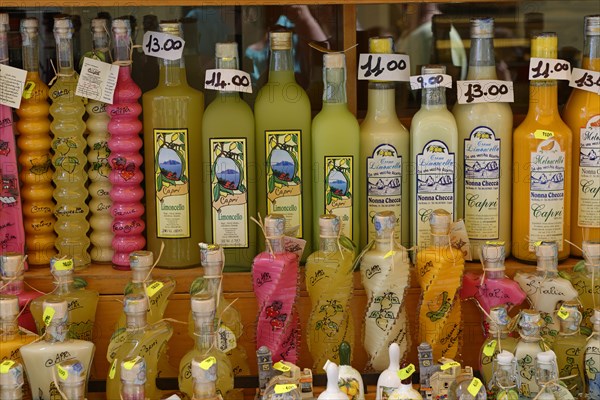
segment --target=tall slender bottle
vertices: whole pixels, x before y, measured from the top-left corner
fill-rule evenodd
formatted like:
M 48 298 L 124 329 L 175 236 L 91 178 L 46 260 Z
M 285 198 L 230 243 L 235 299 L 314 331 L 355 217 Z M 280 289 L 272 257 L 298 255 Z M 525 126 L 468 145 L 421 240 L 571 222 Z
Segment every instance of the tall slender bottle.
M 488 397 L 491 391 L 492 398 L 500 400 L 503 399 L 517 399 L 519 398 L 518 394 L 520 382 L 516 360 L 512 352 L 503 349 L 497 356 L 493 363 L 493 374 L 488 384 L 486 385 L 488 389 Z
M 353 269 L 354 255 L 353 251 L 341 246 L 339 240 L 341 228 L 340 217 L 330 214 L 326 214 L 319 217 L 320 237 L 320 249 L 308 257 L 306 265 L 305 278 L 307 289 L 311 302 L 311 311 L 307 326 L 308 348 L 313 360 L 313 369 L 320 367 L 329 359 L 339 363 L 339 347 L 344 340 L 352 347 L 354 343 L 354 324 L 350 308 L 353 289 Z
M 346 85 L 346 72 L 345 55 L 341 53 L 326 53 L 323 57 L 323 78 L 324 82 L 323 103 L 323 110 L 313 119 L 312 130 L 313 181 L 314 188 L 313 201 L 313 212 L 321 214 L 334 214 L 340 216 L 341 226 L 341 234 L 358 244 L 360 238 L 359 219 L 359 209 L 361 197 L 358 183 L 361 179 L 358 165 L 359 155 L 360 127 L 355 117 L 349 110 L 347 106 Z M 313 242 L 319 238 L 319 224 L 313 224 Z
M 585 349 L 585 358 L 584 362 L 586 371 L 586 380 L 588 387 L 588 392 L 589 398 L 600 398 L 600 308 L 596 308 L 592 317 L 591 320 L 593 324 L 593 334 L 589 339 Z
M 584 267 L 571 273 L 570 280 L 577 292 L 579 301 L 583 309 L 582 313 L 583 319 L 581 323 L 582 332 L 589 336 L 593 327 L 591 319 L 594 314 L 594 308 L 600 306 L 600 242 L 594 242 L 584 241 L 581 246 L 583 251 L 584 261 Z
M 600 201 L 600 94 L 574 88 L 563 112 L 563 117 L 573 134 L 573 154 L 571 214 L 572 221 L 571 228 L 571 242 L 578 244 L 584 241 L 600 241 L 600 209 L 598 205 Z M 600 15 L 584 17 L 585 41 L 581 68 L 592 71 L 600 72 Z M 571 249 L 572 255 L 581 256 L 581 251 L 574 245 Z
M 411 173 L 411 210 L 410 214 L 414 219 L 411 225 L 411 244 L 423 249 L 428 247 L 431 242 L 429 220 L 432 213 L 435 209 L 442 209 L 448 212 L 451 220 L 456 219 L 457 204 L 456 187 L 457 168 L 456 163 L 456 154 L 458 147 L 458 136 L 456 122 L 453 116 L 446 107 L 445 87 L 440 87 L 422 89 L 422 101 L 421 108 L 413 117 L 410 130 L 411 156 L 411 163 L 416 166 L 416 170 Z M 445 74 L 445 67 L 434 65 L 422 67 L 422 74 Z
M 39 73 L 38 44 L 38 20 L 34 18 L 26 18 L 21 21 L 22 48 L 23 56 L 23 66 L 27 71 L 26 91 L 21 102 L 21 106 L 16 112 L 19 117 L 16 127 L 19 134 L 17 144 L 20 151 L 19 161 L 21 168 L 20 176 L 24 226 L 27 252 L 29 265 L 47 265 L 56 253 L 54 247 L 56 236 L 54 229 L 54 203 L 52 197 L 53 188 L 51 183 L 53 174 L 50 150 L 51 144 L 48 93 L 48 87 L 42 80 Z
M 283 214 L 289 229 L 297 229 L 296 237 L 301 237 L 307 241 L 303 259 L 309 255 L 312 248 L 312 198 L 311 108 L 308 95 L 296 82 L 294 74 L 294 62 L 292 54 L 292 33 L 286 31 L 269 33 L 271 53 L 268 82 L 258 93 L 254 108 L 255 120 L 257 171 L 258 212 L 264 215 L 274 213 Z M 259 238 L 260 243 L 265 243 Z
M 459 292 L 464 270 L 464 260 L 462 252 L 454 248 L 450 244 L 449 232 L 452 219 L 450 212 L 442 209 L 437 209 L 430 214 L 431 246 L 422 249 L 417 253 L 416 273 L 418 282 L 422 290 L 419 312 L 419 341 L 431 344 L 434 359 L 439 359 L 443 356 L 451 359 L 455 358 L 462 344 L 461 307 Z
M 16 253 L 6 253 L 0 256 L 0 275 L 1 279 L 0 290 L 0 294 L 6 294 L 18 296 L 19 301 L 19 307 L 21 310 L 19 317 L 19 325 L 33 332 L 36 332 L 36 325 L 30 309 L 30 302 L 41 295 L 41 293 L 25 289 L 23 277 L 24 273 L 24 259 L 23 255 Z
M 108 129 L 109 117 L 106 111 L 106 104 L 96 100 L 88 100 L 86 107 L 88 118 L 86 122 L 88 134 L 87 140 L 88 148 L 87 154 L 89 165 L 88 173 L 90 184 L 88 188 L 91 198 L 89 202 L 90 212 L 89 222 L 91 227 L 90 239 L 92 247 L 90 253 L 92 261 L 102 263 L 107 263 L 111 262 L 114 251 L 111 245 L 113 239 L 110 195 L 111 185 L 109 180 L 110 168 L 109 159 L 110 151 L 108 147 L 109 134 Z M 105 62 L 109 62 L 109 40 L 107 20 L 103 18 L 95 18 L 91 20 L 93 39 L 93 57 Z
M 142 126 L 139 116 L 141 112 L 139 101 L 141 90 L 131 78 L 131 29 L 129 19 L 113 19 L 112 27 L 114 54 L 115 63 L 120 66 L 119 73 L 112 104 L 107 106 L 107 111 L 110 117 L 108 128 L 110 135 L 108 146 L 110 153 L 109 161 L 111 166 L 110 179 L 112 186 L 110 197 L 112 201 L 111 213 L 113 218 L 112 225 L 112 231 L 114 235 L 112 242 L 114 253 L 112 260 L 115 269 L 129 269 L 129 254 L 142 249 L 146 243 L 143 233 L 145 225 L 142 216 L 144 212 L 144 205 L 140 202 L 144 196 L 144 192 L 141 186 L 144 176 L 140 168 L 143 158 L 140 152 L 143 142 L 139 136 Z M 146 168 L 154 164 L 148 160 Z M 154 156 L 146 159 L 153 160 Z M 148 195 L 147 199 L 153 196 Z
M 72 358 L 55 364 L 57 380 L 59 389 L 63 393 L 65 398 L 71 400 L 86 400 L 87 371 L 83 364 L 76 358 Z
M 56 201 L 55 213 L 57 218 L 54 228 L 57 234 L 56 247 L 59 253 L 67 255 L 73 259 L 75 270 L 90 265 L 91 259 L 87 250 L 90 243 L 87 233 L 89 229 L 87 218 L 89 208 L 85 202 L 88 196 L 86 185 L 88 176 L 85 170 L 87 159 L 84 153 L 87 144 L 84 138 L 85 124 L 82 118 L 85 112 L 84 100 L 75 94 L 78 77 L 73 65 L 73 48 L 72 44 L 73 24 L 69 17 L 56 17 L 54 21 L 54 35 L 56 40 L 58 69 L 57 78 L 50 90 L 51 103 L 50 110 L 53 120 L 50 127 L 54 137 L 52 144 L 54 154 L 52 159 L 55 169 L 53 180 L 55 187 L 53 196 Z
M 23 400 L 23 394 L 25 381 L 23 365 L 21 363 L 8 360 L 4 360 L 0 365 L 3 369 L 0 369 L 0 398 L 7 400 Z
M 505 254 L 510 255 L 511 233 L 511 201 L 512 137 L 513 121 L 511 108 L 508 103 L 457 104 L 453 108 L 459 133 L 458 161 L 459 169 L 464 175 L 460 177 L 456 187 L 457 191 L 458 215 L 463 218 L 469 237 L 473 259 L 477 260 L 480 256 L 480 248 L 489 240 L 500 240 L 505 242 Z M 473 18 L 471 22 L 471 44 L 470 57 L 467 80 L 497 80 L 493 43 L 494 31 L 494 20 L 490 18 Z
M 535 379 L 535 366 L 534 362 L 538 353 L 548 350 L 547 346 L 543 342 L 540 333 L 541 318 L 539 312 L 534 310 L 522 310 L 518 316 L 519 320 L 518 322 L 520 338 L 516 346 L 514 355 L 517 360 L 518 368 L 520 374 L 521 386 L 519 392 L 520 398 L 533 398 L 540 389 Z
M 393 391 L 397 390 L 401 383 L 398 373 L 400 366 L 400 349 L 397 343 L 390 343 L 388 350 L 388 359 L 389 361 L 386 369 L 382 371 L 377 380 L 376 395 L 376 400 L 385 400 L 391 395 Z
M 367 113 L 360 127 L 360 156 L 358 167 L 361 172 L 359 190 L 362 195 L 361 202 L 363 206 L 360 212 L 360 248 L 364 248 L 369 241 L 376 240 L 376 232 L 373 218 L 376 213 L 382 211 L 393 211 L 398 219 L 395 230 L 395 236 L 404 246 L 409 244 L 409 185 L 407 169 L 410 149 L 409 144 L 409 133 L 399 120 L 396 113 L 395 98 L 395 82 L 369 81 L 368 92 L 368 106 Z M 389 37 L 375 37 L 369 39 L 369 53 L 393 54 L 393 39 Z
M 507 351 L 513 353 L 517 344 L 517 339 L 509 335 L 508 327 L 510 320 L 505 307 L 501 306 L 497 306 L 489 310 L 489 316 L 487 320 L 489 328 L 487 332 L 487 336 L 481 347 L 479 357 L 479 368 L 484 384 L 488 384 L 493 377 L 493 364 L 496 360 L 499 353 L 503 351 Z
M 0 105 L 0 180 L 2 185 L 0 189 L 0 221 L 0 254 L 7 252 L 17 252 L 22 254 L 24 251 L 25 237 L 22 213 L 20 187 L 18 176 L 17 152 L 13 127 L 12 109 L 5 105 Z M 8 47 L 9 15 L 5 13 L 0 13 L 0 64 L 8 65 Z
M 146 185 L 146 214 L 148 249 L 157 254 L 163 241 L 165 248 L 159 263 L 159 267 L 172 268 L 190 267 L 199 264 L 200 258 L 196 247 L 202 240 L 204 228 L 202 210 L 202 186 L 201 131 L 204 106 L 204 97 L 202 93 L 190 87 L 187 82 L 185 65 L 183 57 L 177 60 L 161 60 L 159 85 L 142 96 L 144 113 L 144 150 Z M 182 37 L 182 28 L 180 23 L 160 23 L 160 32 Z
M 193 393 L 192 400 L 218 400 L 222 397 L 218 394 L 216 385 L 217 379 L 217 373 L 219 365 L 216 363 L 207 368 L 203 362 L 204 359 L 194 358 L 191 363 L 191 372 L 193 380 Z
M 513 154 L 514 172 L 513 187 L 513 204 L 522 205 L 514 208 L 512 218 L 513 256 L 524 261 L 536 261 L 535 243 L 541 240 L 556 241 L 559 247 L 558 257 L 562 260 L 569 256 L 570 245 L 565 241 L 570 239 L 570 218 L 571 156 L 572 135 L 570 129 L 560 118 L 557 101 L 557 80 L 537 80 L 530 82 L 529 110 L 525 119 L 514 131 Z M 556 33 L 540 33 L 532 38 L 531 57 L 556 58 L 558 41 Z M 541 130 L 551 132 L 551 137 L 541 134 Z
M 17 317 L 19 313 L 19 302 L 15 295 L 0 295 L 0 362 L 6 360 L 21 361 L 21 357 L 18 348 L 35 340 L 39 337 L 31 332 L 23 331 L 17 323 Z
M 406 249 L 397 243 L 394 235 L 397 216 L 391 211 L 383 211 L 375 214 L 374 221 L 377 235 L 374 246 L 362 256 L 360 265 L 361 279 L 367 295 L 367 308 L 365 312 L 363 344 L 369 357 L 368 368 L 377 371 L 381 371 L 389 365 L 388 350 L 391 343 L 397 343 L 400 351 L 400 357 L 404 358 L 408 351 L 410 335 L 408 331 L 408 315 L 404 305 L 405 296 L 410 284 L 410 261 Z
M 535 358 L 535 379 L 539 389 L 537 396 L 533 397 L 537 400 L 553 400 L 557 399 L 566 400 L 573 400 L 579 397 L 574 397 L 569 391 L 564 383 L 559 379 L 559 372 L 557 364 L 556 355 L 552 350 L 538 353 Z
M 145 384 L 147 380 L 146 362 L 143 357 L 136 356 L 134 357 L 126 358 L 121 361 L 120 375 L 121 383 L 121 391 L 120 395 L 122 400 L 146 400 L 147 398 L 145 394 Z

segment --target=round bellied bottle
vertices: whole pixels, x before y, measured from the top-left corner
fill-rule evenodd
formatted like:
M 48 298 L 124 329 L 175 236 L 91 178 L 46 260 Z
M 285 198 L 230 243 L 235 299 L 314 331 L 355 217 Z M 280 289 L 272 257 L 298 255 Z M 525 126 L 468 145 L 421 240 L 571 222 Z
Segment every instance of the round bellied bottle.
M 518 399 L 519 397 L 520 376 L 517 370 L 517 363 L 516 359 L 512 353 L 503 349 L 496 357 L 493 362 L 493 374 L 491 380 L 488 382 L 487 387 L 494 399 L 503 400 Z

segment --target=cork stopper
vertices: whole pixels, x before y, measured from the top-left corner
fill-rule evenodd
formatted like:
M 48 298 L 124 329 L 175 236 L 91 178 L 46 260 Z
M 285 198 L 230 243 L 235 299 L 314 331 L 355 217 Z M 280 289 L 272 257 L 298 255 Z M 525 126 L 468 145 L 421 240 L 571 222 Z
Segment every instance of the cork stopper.
M 597 327 L 596 331 L 600 330 L 600 308 L 595 308 L 594 311 L 593 315 L 591 317 L 591 322 Z
M 504 350 L 501 351 L 501 352 L 496 355 L 498 364 L 504 366 L 510 366 L 512 363 L 514 359 L 514 355 L 508 351 Z
M 124 304 L 124 312 L 127 314 L 131 314 L 146 313 L 148 308 L 148 298 L 143 294 L 132 294 L 125 295 Z
M 196 383 L 205 383 L 216 382 L 217 378 L 217 363 L 206 363 L 204 359 L 194 357 L 191 363 L 191 370 L 193 381 Z
M 504 306 L 497 306 L 490 309 L 489 314 L 491 318 L 489 322 L 491 326 L 490 329 L 495 331 L 502 330 L 506 328 L 510 321 L 507 310 Z
M 3 278 L 12 278 L 22 275 L 24 266 L 23 259 L 23 255 L 19 253 L 13 252 L 8 252 L 0 256 L 0 272 Z
M 75 359 L 70 359 L 57 364 L 56 365 L 57 373 L 59 384 L 63 383 L 67 385 L 75 385 L 82 384 L 86 379 L 86 372 L 83 364 L 79 360 Z
M 68 276 L 73 274 L 73 270 L 74 266 L 73 260 L 71 258 L 61 257 L 53 257 L 50 261 L 50 269 L 52 274 L 57 277 L 64 276 Z
M 541 322 L 540 312 L 531 309 L 521 310 L 519 325 L 521 332 L 524 336 L 538 336 Z
M 537 34 L 532 38 L 531 49 L 531 57 L 548 58 L 557 58 L 558 39 L 556 32 L 543 32 L 538 34 Z
M 200 243 L 199 245 L 200 249 L 201 263 L 203 267 L 213 267 L 216 263 L 219 267 L 224 261 L 224 258 L 222 249 L 220 245 L 216 244 L 212 244 Z
M 493 38 L 494 34 L 494 19 L 490 17 L 484 17 L 482 18 L 472 18 L 471 23 L 470 32 L 471 38 L 477 39 L 482 38 Z
M 165 33 L 176 36 L 181 37 L 183 37 L 183 32 L 181 23 L 177 22 L 168 21 L 164 21 L 159 24 L 159 31 Z
M 13 295 L 0 295 L 0 319 L 8 319 L 12 320 L 16 318 L 19 313 L 19 304 L 18 297 Z
M 126 358 L 121 361 L 120 376 L 121 381 L 128 384 L 139 385 L 144 385 L 147 379 L 146 376 L 146 363 L 144 357 L 137 356 L 133 357 Z
M 421 70 L 423 75 L 430 74 L 445 74 L 447 68 L 443 65 L 424 65 L 426 66 L 422 66 L 422 70 Z
M 191 297 L 191 309 L 193 313 L 201 314 L 214 313 L 216 306 L 215 298 L 206 294 L 200 293 Z
M 8 360 L 4 360 L 5 365 L 11 364 L 8 366 L 0 369 L 0 388 L 5 389 L 17 389 L 21 387 L 24 383 L 24 369 L 22 364 L 16 361 Z
M 129 254 L 129 258 L 130 268 L 133 270 L 139 270 L 141 269 L 146 270 L 151 268 L 154 262 L 154 257 L 152 251 L 141 250 L 139 251 L 135 251 Z
M 51 308 L 54 310 L 54 314 L 52 316 L 52 321 L 66 321 L 68 317 L 68 306 L 67 301 L 62 299 L 56 298 L 54 299 L 48 299 L 43 302 L 42 310 L 43 309 L 43 314 L 47 314 L 47 309 Z
M 238 46 L 237 42 L 228 42 L 224 43 L 216 43 L 215 47 L 216 51 L 216 58 L 227 58 L 231 59 L 236 58 L 237 60 L 238 54 Z
M 373 37 L 369 39 L 369 52 L 377 54 L 389 54 L 393 53 L 393 37 Z
M 36 35 L 38 32 L 39 23 L 37 18 L 33 17 L 27 17 L 29 18 L 22 19 L 20 23 L 20 29 L 22 34 L 32 35 Z
M 487 243 L 482 246 L 482 256 L 484 264 L 484 270 L 504 270 L 505 251 L 505 247 L 503 244 L 491 243 Z
M 397 218 L 393 211 L 383 211 L 375 214 L 373 221 L 376 233 L 379 238 L 383 238 L 390 237 L 393 233 L 396 223 Z
M 543 259 L 558 258 L 558 247 L 556 242 L 552 241 L 546 242 L 545 241 L 540 243 L 536 246 L 536 255 L 538 259 Z
M 280 237 L 284 235 L 285 225 L 285 217 L 281 214 L 271 214 L 266 216 L 264 220 L 265 233 L 268 238 L 275 237 Z
M 548 364 L 551 363 L 556 362 L 556 355 L 553 351 L 549 350 L 550 351 L 541 352 L 536 355 L 537 362 L 540 363 L 544 363 Z
M 344 53 L 324 53 L 323 58 L 324 68 L 333 69 L 341 69 L 345 68 L 345 57 Z
M 112 29 L 115 34 L 123 34 L 125 33 L 130 34 L 131 30 L 131 24 L 129 19 L 127 18 L 117 18 L 119 19 L 114 19 L 112 22 Z
M 442 209 L 437 209 L 432 212 L 430 219 L 430 228 L 432 233 L 439 235 L 444 235 L 448 234 L 452 222 L 452 218 L 451 214 L 447 211 Z
M 600 36 L 600 15 L 592 15 L 584 17 L 584 21 L 585 31 L 586 36 Z
M 320 236 L 325 237 L 338 237 L 340 230 L 340 220 L 339 216 L 331 214 L 324 214 L 319 217 L 319 228 Z
M 593 265 L 600 265 L 600 242 L 584 241 L 582 244 L 583 255 L 585 259 L 586 263 Z
M 94 33 L 105 33 L 109 30 L 108 29 L 107 25 L 108 23 L 107 19 L 103 18 L 93 18 L 91 22 L 91 26 L 93 34 Z
M 71 19 L 68 17 L 61 16 L 63 17 L 58 17 L 54 18 L 54 28 L 53 30 L 56 37 L 65 38 L 71 38 L 73 31 L 73 24 Z
M 270 32 L 269 36 L 270 40 L 270 44 L 271 50 L 290 50 L 292 47 L 292 33 L 289 31 L 278 31 L 274 32 Z

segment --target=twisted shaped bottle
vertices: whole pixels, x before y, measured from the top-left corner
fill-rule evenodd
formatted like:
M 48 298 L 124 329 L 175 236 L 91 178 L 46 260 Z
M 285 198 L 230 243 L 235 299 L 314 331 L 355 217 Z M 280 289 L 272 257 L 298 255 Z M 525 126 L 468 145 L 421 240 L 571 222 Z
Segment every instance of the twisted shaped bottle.
M 138 118 L 141 113 L 141 107 L 138 101 L 142 94 L 140 89 L 131 78 L 131 62 L 130 58 L 131 30 L 129 19 L 115 19 L 112 24 L 115 63 L 120 65 L 119 74 L 112 104 L 107 106 L 107 111 L 111 119 L 108 125 L 110 136 L 108 144 L 110 155 L 109 159 L 112 170 L 110 174 L 110 180 L 112 187 L 110 194 L 112 202 L 111 212 L 114 219 L 112 227 L 114 235 L 112 246 L 114 250 L 113 265 L 116 269 L 129 270 L 129 253 L 143 249 L 146 243 L 143 233 L 145 225 L 141 218 L 144 213 L 144 207 L 141 202 L 144 194 L 141 184 L 144 175 L 140 169 L 143 159 L 140 153 L 143 142 L 139 135 L 142 129 L 142 125 Z
M 51 148 L 55 151 L 52 160 L 55 170 L 53 177 L 55 188 L 53 195 L 56 202 L 55 212 L 57 221 L 54 227 L 57 234 L 56 247 L 59 253 L 71 257 L 76 268 L 82 268 L 90 265 L 91 259 L 87 249 L 90 243 L 87 233 L 90 225 L 86 219 L 89 209 L 86 203 L 88 192 L 86 187 L 87 175 L 85 168 L 87 159 L 84 153 L 86 142 L 84 138 L 85 124 L 82 118 L 85 112 L 83 99 L 75 94 L 78 76 L 73 67 L 73 54 L 72 43 L 73 23 L 68 17 L 54 18 L 54 34 L 56 42 L 58 59 L 58 69 L 57 80 L 50 88 L 52 103 L 50 110 L 53 120 L 50 127 L 54 137 Z
M 362 282 L 367 294 L 367 307 L 364 324 L 364 346 L 369 357 L 368 368 L 378 371 L 384 370 L 389 364 L 388 348 L 393 342 L 398 344 L 401 358 L 405 357 L 409 343 L 408 326 L 406 311 L 403 304 L 406 290 L 410 283 L 409 259 L 406 249 L 396 243 L 393 237 L 397 218 L 393 211 L 383 211 L 374 215 L 374 223 L 376 238 L 374 247 L 363 255 L 360 266 Z
M 47 265 L 56 253 L 54 248 L 56 237 L 54 230 L 55 219 L 54 214 L 54 203 L 52 198 L 53 188 L 51 183 L 53 174 L 50 150 L 51 144 L 48 93 L 48 87 L 41 79 L 39 73 L 38 48 L 38 20 L 34 18 L 21 19 L 23 65 L 27 72 L 26 88 L 24 92 L 20 107 L 16 112 L 19 117 L 16 127 L 19 134 L 17 144 L 20 151 L 19 161 L 21 168 L 20 178 L 22 185 L 21 190 L 25 239 L 29 264 L 36 265 Z

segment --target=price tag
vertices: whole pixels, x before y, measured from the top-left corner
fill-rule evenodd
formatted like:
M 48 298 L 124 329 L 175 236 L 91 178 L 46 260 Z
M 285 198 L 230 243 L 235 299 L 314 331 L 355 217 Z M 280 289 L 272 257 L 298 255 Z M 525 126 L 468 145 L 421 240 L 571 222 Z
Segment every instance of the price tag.
M 447 370 L 453 367 L 460 367 L 460 363 L 455 361 L 451 361 L 453 362 L 449 362 L 444 364 L 439 368 L 443 371 Z
M 127 370 L 131 370 L 135 365 L 141 358 L 140 356 L 136 356 L 134 359 L 127 361 L 123 363 L 123 368 L 125 368 Z
M 286 373 L 284 372 L 288 372 L 292 369 L 291 368 L 280 361 L 277 361 L 273 366 L 273 368 L 277 370 Z
M 212 356 L 205 359 L 199 364 L 202 369 L 207 370 L 213 365 L 216 363 L 216 358 Z
M 571 68 L 569 62 L 564 60 L 532 57 L 530 60 L 529 69 L 529 80 L 571 80 Z
M 93 58 L 85 57 L 78 80 L 75 94 L 78 96 L 98 101 L 105 103 L 112 104 L 118 77 L 119 66 L 107 63 Z
M 117 367 L 117 359 L 114 359 L 114 360 L 109 371 L 109 375 L 108 373 L 110 379 L 114 379 Z
M 486 344 L 483 349 L 483 354 L 488 357 L 492 357 L 494 354 L 497 344 L 497 340 L 492 340 Z
M 25 85 L 22 97 L 25 99 L 30 99 L 32 95 L 36 85 L 35 86 L 35 82 L 31 81 L 27 81 L 25 84 Z
M 142 46 L 143 50 L 146 55 L 169 60 L 176 60 L 182 57 L 185 41 L 180 37 L 160 32 L 148 31 L 143 35 L 143 42 Z
M 53 265 L 54 270 L 59 271 L 65 271 L 72 270 L 73 268 L 73 260 L 71 259 L 64 259 L 60 260 L 56 260 Z
M 399 370 L 397 373 L 398 377 L 402 380 L 404 380 L 410 377 L 415 371 L 416 370 L 414 365 L 412 363 L 410 364 L 404 368 Z
M 282 394 L 287 393 L 297 388 L 297 385 L 295 384 L 276 384 L 274 390 L 276 394 Z
M 557 313 L 558 317 L 562 319 L 562 320 L 566 320 L 569 317 L 570 313 L 562 306 L 561 306 Z
M 486 241 L 486 245 L 491 245 L 504 246 L 505 244 L 505 242 L 503 241 Z
M 146 292 L 148 297 L 153 297 L 164 285 L 162 282 L 158 281 L 157 281 L 153 283 L 146 288 Z
M 220 351 L 226 353 L 236 348 L 237 346 L 237 339 L 235 335 L 231 329 L 226 326 L 222 324 L 217 331 L 217 345 Z
M 543 130 L 539 129 L 541 130 L 536 130 L 534 133 L 534 137 L 535 139 L 544 140 L 551 138 L 555 135 L 554 134 L 552 131 L 544 130 Z M 540 244 L 535 244 L 538 245 Z
M 7 359 L 0 363 L 0 373 L 6 374 L 9 370 L 15 363 L 15 361 Z
M 414 90 L 426 88 L 434 88 L 441 87 L 452 88 L 452 76 L 445 74 L 428 74 L 424 75 L 410 76 L 410 82 L 411 90 Z
M 284 236 L 284 245 L 285 249 L 289 252 L 294 253 L 300 258 L 302 257 L 306 242 L 304 239 L 293 237 L 288 235 Z
M 476 397 L 482 386 L 482 382 L 477 378 L 473 378 L 467 389 L 468 392 L 474 397 Z
M 55 309 L 53 307 L 49 307 L 49 306 L 45 308 L 43 314 L 43 320 L 45 325 L 48 326 L 51 322 L 55 313 Z
M 57 364 L 57 372 L 60 379 L 65 380 L 68 378 L 68 371 L 59 364 Z
M 233 69 L 211 69 L 206 70 L 205 79 L 205 89 L 223 91 L 232 91 L 248 93 L 252 93 L 251 77 L 247 72 Z
M 509 81 L 495 80 L 470 80 L 468 81 L 457 81 L 457 100 L 459 104 L 495 103 L 510 103 L 514 102 L 514 97 L 513 82 Z
M 384 259 L 391 257 L 397 252 L 393 250 L 388 251 L 384 256 Z
M 594 93 L 600 94 L 600 71 L 594 71 L 577 68 L 573 68 L 570 82 L 569 86 Z
M 396 54 L 374 54 L 368 53 L 359 55 L 358 80 L 396 81 L 403 81 L 405 82 L 410 80 L 410 58 L 408 55 Z
M 9 66 L 9 65 L 0 64 L 0 104 L 19 109 L 26 80 L 27 71 Z

